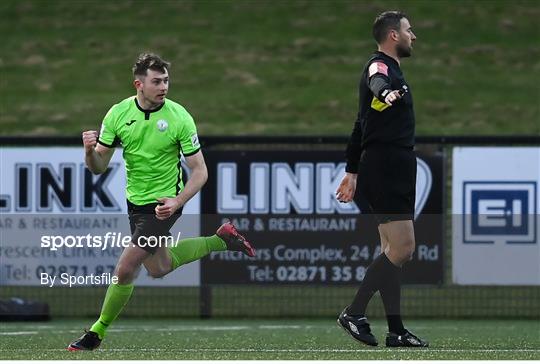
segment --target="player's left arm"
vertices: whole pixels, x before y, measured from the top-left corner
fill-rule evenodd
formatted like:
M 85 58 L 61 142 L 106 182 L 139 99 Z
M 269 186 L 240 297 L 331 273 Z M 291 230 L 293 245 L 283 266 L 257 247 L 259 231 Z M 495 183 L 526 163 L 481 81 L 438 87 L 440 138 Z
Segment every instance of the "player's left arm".
M 200 191 L 206 182 L 208 177 L 208 173 L 202 151 L 199 150 L 197 153 L 185 157 L 186 164 L 191 170 L 191 174 L 182 191 L 175 198 L 161 198 L 157 200 L 162 204 L 157 206 L 155 210 L 157 218 L 163 220 L 169 217 L 178 209 L 186 204 L 194 195 Z

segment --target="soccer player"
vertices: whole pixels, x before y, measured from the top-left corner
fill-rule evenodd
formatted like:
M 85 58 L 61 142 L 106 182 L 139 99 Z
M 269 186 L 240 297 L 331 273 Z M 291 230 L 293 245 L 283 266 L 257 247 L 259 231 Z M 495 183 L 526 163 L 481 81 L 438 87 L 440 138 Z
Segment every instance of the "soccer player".
M 183 206 L 205 185 L 208 174 L 192 116 L 179 104 L 166 98 L 169 86 L 169 63 L 154 54 L 141 54 L 133 67 L 134 83 L 137 95 L 128 98 L 113 106 L 104 118 L 99 135 L 96 131 L 85 131 L 82 135 L 87 167 L 97 175 L 106 171 L 117 144 L 121 143 L 127 174 L 126 196 L 133 244 L 125 248 L 116 266 L 114 274 L 118 277 L 118 284 L 111 284 L 108 288 L 99 318 L 84 335 L 70 344 L 68 350 L 72 351 L 96 349 L 104 338 L 108 329 L 130 299 L 134 287 L 132 282 L 143 264 L 152 278 L 162 277 L 182 265 L 201 258 L 213 251 L 233 250 L 242 252 L 250 257 L 255 255 L 254 249 L 230 222 L 218 228 L 215 235 L 181 240 L 176 246 L 152 246 L 151 240 L 163 236 L 170 236 L 170 229 L 181 215 Z M 192 173 L 185 186 L 182 181 L 181 154 Z
M 378 51 L 371 55 L 363 71 L 360 82 L 360 109 L 346 151 L 346 172 L 336 192 L 336 198 L 343 203 L 352 201 L 358 184 L 360 191 L 367 201 L 378 222 L 378 228 L 381 241 L 381 253 L 368 268 L 360 287 L 352 302 L 338 317 L 338 323 L 355 339 L 365 344 L 375 346 L 379 344 L 371 331 L 365 313 L 368 303 L 376 291 L 380 292 L 386 314 L 389 331 L 386 337 L 386 347 L 427 347 L 428 343 L 404 328 L 400 313 L 400 278 L 403 264 L 410 260 L 415 249 L 415 241 L 413 224 L 415 200 L 416 172 L 416 156 L 413 150 L 414 144 L 415 119 L 411 92 L 400 68 L 401 59 L 411 56 L 412 45 L 416 38 L 405 14 L 397 11 L 387 11 L 377 17 L 373 25 L 373 35 L 378 45 Z

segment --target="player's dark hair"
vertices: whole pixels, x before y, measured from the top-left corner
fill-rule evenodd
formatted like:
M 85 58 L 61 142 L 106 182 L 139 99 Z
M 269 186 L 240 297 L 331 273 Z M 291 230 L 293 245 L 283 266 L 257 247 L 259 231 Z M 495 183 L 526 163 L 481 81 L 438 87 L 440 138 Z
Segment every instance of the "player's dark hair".
M 400 22 L 402 18 L 407 18 L 406 14 L 400 11 L 385 11 L 376 17 L 375 21 L 374 21 L 372 30 L 374 39 L 379 44 L 385 40 L 390 30 L 394 30 L 399 31 L 401 23 Z
M 132 68 L 133 74 L 135 76 L 146 76 L 149 69 L 163 73 L 170 68 L 170 63 L 164 60 L 157 55 L 150 53 L 141 53 Z

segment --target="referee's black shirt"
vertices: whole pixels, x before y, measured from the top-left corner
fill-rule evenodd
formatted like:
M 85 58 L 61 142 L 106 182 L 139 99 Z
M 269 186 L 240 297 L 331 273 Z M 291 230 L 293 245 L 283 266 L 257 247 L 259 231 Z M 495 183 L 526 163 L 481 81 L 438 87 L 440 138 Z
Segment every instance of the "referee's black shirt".
M 396 146 L 409 147 L 414 147 L 415 121 L 411 89 L 405 80 L 397 61 L 382 52 L 377 51 L 371 57 L 364 67 L 359 87 L 360 95 L 358 116 L 347 148 L 346 155 L 347 162 L 346 171 L 350 173 L 357 173 L 358 164 L 362 150 L 372 144 L 388 144 Z M 392 106 L 385 105 L 384 99 L 388 92 L 395 90 L 401 90 L 405 92 L 402 98 L 394 102 Z

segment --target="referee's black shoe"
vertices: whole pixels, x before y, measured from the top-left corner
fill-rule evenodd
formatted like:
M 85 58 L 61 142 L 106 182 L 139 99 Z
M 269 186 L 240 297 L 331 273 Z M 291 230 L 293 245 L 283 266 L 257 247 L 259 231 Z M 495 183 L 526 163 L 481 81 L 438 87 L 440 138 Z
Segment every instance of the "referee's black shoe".
M 68 346 L 67 350 L 72 351 L 82 351 L 80 350 L 90 351 L 96 349 L 100 346 L 102 340 L 99 337 L 97 333 L 91 331 L 85 330 L 85 333 L 78 339 L 73 342 Z
M 356 340 L 364 344 L 371 346 L 377 346 L 378 344 L 377 340 L 371 332 L 370 326 L 368 321 L 366 317 L 360 317 L 348 315 L 346 311 L 347 309 L 346 307 L 339 316 L 337 320 L 338 325 L 341 327 L 350 335 Z
M 428 347 L 430 343 L 420 338 L 408 331 L 406 333 L 401 335 L 389 332 L 386 337 L 386 346 L 389 347 Z

